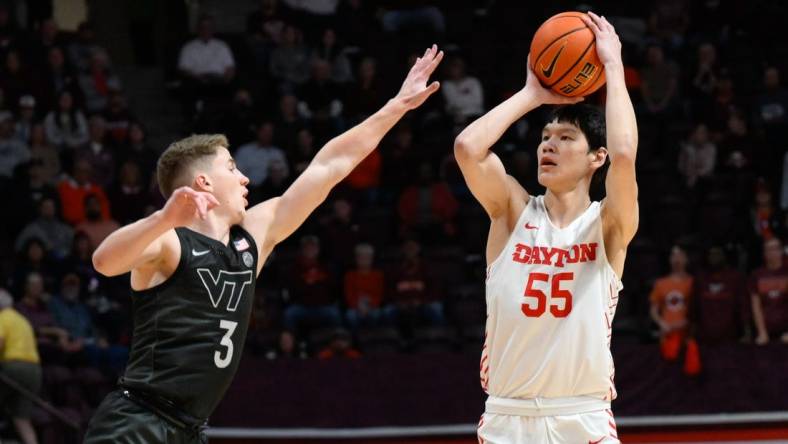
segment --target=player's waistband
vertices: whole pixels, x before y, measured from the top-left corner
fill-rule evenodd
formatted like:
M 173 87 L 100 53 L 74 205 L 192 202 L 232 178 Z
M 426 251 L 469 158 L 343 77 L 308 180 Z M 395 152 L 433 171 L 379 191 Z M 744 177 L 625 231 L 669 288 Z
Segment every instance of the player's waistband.
M 187 413 L 175 406 L 172 402 L 154 394 L 121 385 L 120 388 L 121 395 L 143 408 L 151 412 L 178 428 L 198 434 L 207 427 L 207 420 L 195 417 Z
M 610 402 L 588 396 L 572 397 L 550 398 L 532 398 L 526 399 L 504 398 L 493 396 L 489 396 L 486 402 L 485 413 L 519 416 L 552 416 L 577 414 L 610 409 Z

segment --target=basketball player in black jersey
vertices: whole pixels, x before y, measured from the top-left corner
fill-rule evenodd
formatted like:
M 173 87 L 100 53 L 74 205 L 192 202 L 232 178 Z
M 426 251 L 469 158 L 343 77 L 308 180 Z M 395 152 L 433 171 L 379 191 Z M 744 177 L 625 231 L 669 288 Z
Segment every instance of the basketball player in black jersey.
M 201 430 L 233 379 L 247 332 L 256 278 L 265 260 L 275 246 L 293 233 L 327 196 L 330 190 L 359 164 L 406 112 L 419 106 L 439 88 L 438 82 L 426 83 L 443 56 L 434 45 L 415 62 L 397 95 L 368 119 L 328 142 L 316 155 L 309 166 L 282 195 L 245 210 L 248 178 L 236 169 L 224 135 L 193 136 L 171 144 L 158 161 L 157 174 L 160 188 L 168 200 L 161 211 L 112 233 L 98 248 L 92 257 L 96 270 L 110 277 L 130 272 L 134 306 L 134 332 L 129 363 L 118 389 L 105 398 L 90 423 L 84 443 L 197 443 L 207 441 Z

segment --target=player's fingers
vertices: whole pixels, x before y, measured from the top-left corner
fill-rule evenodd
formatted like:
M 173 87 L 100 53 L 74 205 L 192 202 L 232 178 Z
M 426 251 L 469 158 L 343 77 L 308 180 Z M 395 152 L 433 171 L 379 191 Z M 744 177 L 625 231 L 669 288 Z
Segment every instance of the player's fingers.
M 603 24 L 604 24 L 606 29 L 610 32 L 615 33 L 615 29 L 613 25 L 603 16 L 601 17 Z
M 206 197 L 208 201 L 209 205 L 209 209 L 220 205 L 220 203 L 216 197 L 212 194 L 210 193 L 206 193 Z
M 587 16 L 581 16 L 581 20 L 583 20 L 586 25 L 587 26 L 591 29 L 593 33 L 594 33 L 596 37 L 601 31 L 600 29 L 594 21 Z M 589 14 L 591 14 L 590 11 Z
M 440 51 L 431 62 L 426 69 L 426 72 L 428 76 L 433 73 L 443 58 L 444 56 L 444 52 Z

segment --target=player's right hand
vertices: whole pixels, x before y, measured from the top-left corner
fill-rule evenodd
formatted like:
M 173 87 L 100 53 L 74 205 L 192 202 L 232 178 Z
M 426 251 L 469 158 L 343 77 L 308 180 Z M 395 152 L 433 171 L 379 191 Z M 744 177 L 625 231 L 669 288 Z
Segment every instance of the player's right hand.
M 197 191 L 188 186 L 184 186 L 175 190 L 166 203 L 162 211 L 162 215 L 165 221 L 174 228 L 188 225 L 198 218 L 205 220 L 209 211 L 218 206 L 219 202 L 211 193 L 205 192 Z
M 582 97 L 569 97 L 563 96 L 543 86 L 536 75 L 531 68 L 530 54 L 527 59 L 527 79 L 525 89 L 527 91 L 542 105 L 555 105 L 572 104 L 580 102 L 585 99 Z

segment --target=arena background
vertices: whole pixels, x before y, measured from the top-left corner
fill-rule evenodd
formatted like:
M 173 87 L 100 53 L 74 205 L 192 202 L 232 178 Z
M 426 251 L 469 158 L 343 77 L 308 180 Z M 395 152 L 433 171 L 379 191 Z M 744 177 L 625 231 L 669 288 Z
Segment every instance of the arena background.
M 249 204 L 281 193 L 325 141 L 367 116 L 395 92 L 414 56 L 435 41 L 448 54 L 437 75 L 444 88 L 421 109 L 410 114 L 292 238 L 276 249 L 258 280 L 256 309 L 238 376 L 211 420 L 211 442 L 349 442 L 472 443 L 484 400 L 478 377 L 484 318 L 484 246 L 488 222 L 480 206 L 472 199 L 453 161 L 452 139 L 469 120 L 500 102 L 523 85 L 529 40 L 540 23 L 558 11 L 591 9 L 608 17 L 623 41 L 628 84 L 638 115 L 641 225 L 629 251 L 612 343 L 619 397 L 613 404 L 623 442 L 788 442 L 788 346 L 774 330 L 767 344 L 757 344 L 749 294 L 757 291 L 764 239 L 786 239 L 788 95 L 780 76 L 788 70 L 788 40 L 784 36 L 788 4 L 780 1 L 662 0 L 644 2 L 321 0 L 122 0 L 0 1 L 0 191 L 7 209 L 0 221 L 0 277 L 38 333 L 44 380 L 41 397 L 79 427 L 75 430 L 40 407 L 33 416 L 42 443 L 78 443 L 93 410 L 121 372 L 130 338 L 128 278 L 104 279 L 91 268 L 90 253 L 109 230 L 149 214 L 163 203 L 153 175 L 156 157 L 171 141 L 193 132 L 227 133 L 233 151 L 250 142 L 244 163 L 258 171 Z M 668 362 L 660 354 L 659 329 L 649 315 L 655 280 L 670 273 L 673 245 L 685 251 L 694 283 L 687 314 L 699 351 Z M 545 113 L 540 109 L 517 123 L 495 147 L 510 173 L 535 194 L 542 192 L 535 178 L 534 151 Z M 368 309 L 381 305 L 379 321 L 354 327 L 344 311 L 357 307 L 354 249 L 358 243 L 371 244 L 383 289 Z M 232 62 L 198 59 L 179 63 L 183 47 L 201 26 L 230 47 Z M 778 291 L 766 316 L 785 333 L 788 320 L 788 294 Z M 322 320 L 301 323 L 291 307 L 330 307 Z M 72 125 L 62 123 L 55 111 L 65 90 L 73 97 Z M 217 67 L 230 68 L 200 82 L 183 71 Z M 712 271 L 708 251 L 722 251 L 729 267 Z M 78 309 L 53 305 L 76 286 Z M 53 340 L 41 332 L 52 320 L 69 335 Z M 0 440 L 15 440 L 10 419 L 0 417 Z M 387 322 L 386 307 L 404 306 L 397 323 Z M 40 217 L 44 201 L 55 203 L 55 218 Z M 256 155 L 255 143 L 278 148 Z M 604 89 L 586 102 L 602 104 Z M 341 327 L 334 325 L 331 313 L 342 313 Z M 788 271 L 776 273 L 784 286 Z M 421 290 L 405 291 L 415 281 Z

